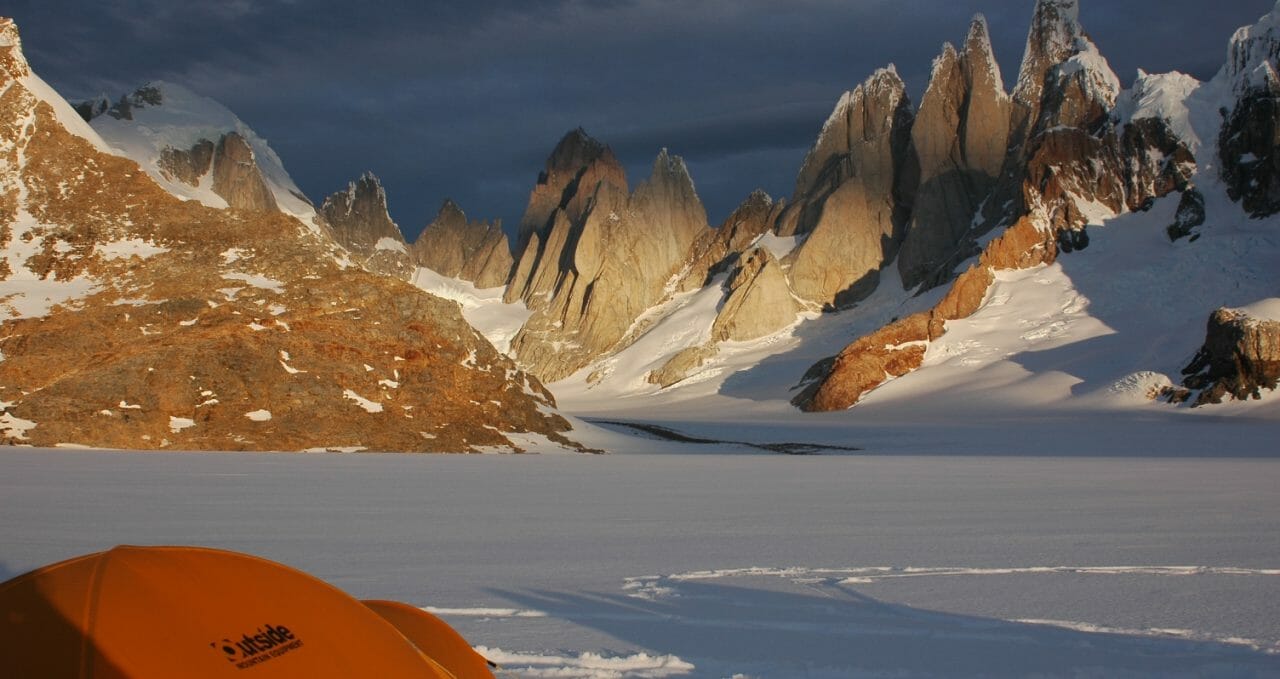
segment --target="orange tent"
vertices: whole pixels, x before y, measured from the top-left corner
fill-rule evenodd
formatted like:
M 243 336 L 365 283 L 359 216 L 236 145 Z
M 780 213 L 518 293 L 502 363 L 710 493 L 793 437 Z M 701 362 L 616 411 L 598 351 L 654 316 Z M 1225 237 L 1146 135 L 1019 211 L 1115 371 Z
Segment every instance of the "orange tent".
M 423 653 L 382 616 L 340 590 L 297 570 L 259 558 L 225 551 L 188 547 L 119 547 L 48 566 L 0 584 L 0 674 L 17 679 L 215 678 L 352 677 L 455 679 L 454 673 Z M 446 665 L 462 655 L 454 649 L 439 659 Z
M 470 644 L 456 631 L 441 619 L 421 609 L 401 603 L 389 601 L 367 600 L 364 604 L 392 624 L 422 652 L 446 667 L 459 679 L 494 679 L 489 662 L 472 648 Z

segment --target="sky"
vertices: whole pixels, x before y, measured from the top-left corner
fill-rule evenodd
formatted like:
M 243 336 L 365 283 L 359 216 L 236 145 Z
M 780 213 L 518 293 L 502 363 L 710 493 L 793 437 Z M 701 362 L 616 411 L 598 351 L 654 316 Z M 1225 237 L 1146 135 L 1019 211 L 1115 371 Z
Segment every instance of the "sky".
M 370 169 L 387 188 L 392 215 L 411 241 L 449 196 L 474 219 L 500 218 L 514 229 L 547 155 L 565 132 L 579 126 L 611 146 L 626 166 L 632 187 L 645 178 L 661 147 L 685 158 L 714 226 L 757 187 L 776 197 L 789 196 L 805 153 L 840 96 L 885 63 L 895 63 L 918 104 L 933 60 L 944 42 L 962 43 L 973 14 L 985 13 L 1007 86 L 1015 81 L 1034 4 L 1033 0 L 387 0 L 360 4 L 334 0 L 8 0 L 0 12 L 15 17 L 32 67 L 69 100 L 105 93 L 115 98 L 154 78 L 177 82 L 227 105 L 273 146 L 303 191 L 316 203 Z M 1081 21 L 1127 87 L 1140 67 L 1151 72 L 1179 70 L 1207 80 L 1223 65 L 1231 32 L 1270 11 L 1276 0 L 1081 0 Z

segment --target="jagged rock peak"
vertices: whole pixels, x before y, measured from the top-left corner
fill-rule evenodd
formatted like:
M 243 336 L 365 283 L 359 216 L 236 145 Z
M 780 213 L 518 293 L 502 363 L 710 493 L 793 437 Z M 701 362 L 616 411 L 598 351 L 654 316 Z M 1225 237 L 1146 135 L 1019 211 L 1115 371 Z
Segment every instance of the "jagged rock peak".
M 878 69 L 863 83 L 862 87 L 865 91 L 865 96 L 873 96 L 882 92 L 888 92 L 895 96 L 899 92 L 905 92 L 905 85 L 898 72 L 895 64 L 891 63 L 886 66 Z
M 464 228 L 471 226 L 486 232 L 495 229 L 501 232 L 501 220 L 495 220 L 491 222 L 470 222 L 464 210 L 451 198 L 446 197 L 442 203 L 432 221 L 427 228 Z
M 448 221 L 466 221 L 466 217 L 465 213 L 457 203 L 451 198 L 446 198 L 439 209 L 433 223 L 442 223 Z
M 1077 42 L 1084 35 L 1079 20 L 1078 0 L 1038 0 L 1029 32 L 1018 82 L 1014 92 L 1014 98 L 1027 105 L 1038 105 L 1042 97 L 1045 77 L 1050 68 L 1067 60 L 1077 51 Z
M 764 189 L 758 188 L 753 190 L 735 212 L 746 209 L 762 207 L 769 208 L 773 206 L 774 200 Z
M 517 254 L 521 256 L 535 233 L 545 236 L 557 211 L 562 209 L 572 221 L 579 221 L 599 184 L 606 183 L 625 191 L 627 186 L 626 172 L 610 148 L 592 137 L 580 127 L 564 135 L 549 157 L 532 191 L 518 230 Z
M 1007 96 L 1001 71 L 991 41 L 988 23 L 985 15 L 979 13 L 974 16 L 971 22 L 969 32 L 966 38 L 962 54 L 963 60 L 967 63 L 972 74 L 984 73 L 991 79 L 991 83 L 994 89 Z M 969 85 L 974 86 L 971 75 Z
M 960 56 L 953 44 L 948 41 L 943 44 L 942 49 L 939 56 L 935 57 L 932 63 L 932 69 L 929 87 L 931 88 L 938 79 L 939 74 L 959 63 Z
M 1097 134 L 1107 127 L 1108 118 L 1122 90 L 1119 79 L 1079 24 L 1077 0 L 1040 0 L 1037 5 L 1018 82 L 1013 95 L 1016 106 L 1013 121 L 1011 146 L 1019 147 L 1030 138 L 1046 131 L 1059 128 L 1084 128 L 1091 134 Z
M 668 148 L 662 148 L 655 160 L 649 183 L 661 182 L 669 184 L 686 185 L 692 190 L 694 184 L 685 161 L 681 156 L 670 154 Z
M 17 25 L 12 19 L 5 17 L 0 17 L 0 48 L 7 48 L 0 56 L 0 68 L 11 78 L 21 78 L 30 75 L 30 69 L 22 50 L 20 34 Z
M 9 47 L 20 46 L 20 39 L 16 24 L 10 17 L 0 17 L 0 47 Z
M 1106 59 L 1099 51 L 1094 43 L 1085 37 L 1077 41 L 1075 53 L 1063 64 L 1059 67 L 1059 77 L 1070 77 L 1076 74 L 1084 75 L 1085 93 L 1095 100 L 1104 104 L 1109 108 L 1113 107 L 1122 90 L 1119 80 Z
M 1175 133 L 1190 146 L 1190 150 L 1197 151 L 1201 141 L 1190 124 L 1186 101 L 1203 83 L 1189 75 L 1175 71 L 1154 75 L 1139 68 L 1133 85 L 1118 98 L 1114 114 L 1116 121 L 1123 127 L 1136 121 L 1148 119 L 1167 120 Z
M 356 180 L 349 182 L 345 191 L 340 191 L 327 197 L 322 204 L 322 211 L 328 217 L 351 216 L 358 206 L 374 208 L 374 213 L 388 214 L 386 192 L 379 179 L 372 171 L 366 171 Z
M 883 113 L 892 118 L 907 95 L 905 85 L 893 64 L 877 70 L 856 88 L 843 94 L 825 123 L 814 145 L 808 153 L 797 177 L 795 196 L 799 198 L 814 189 L 833 158 L 847 154 L 859 143 L 863 141 L 862 135 L 894 126 L 879 120 L 855 120 L 855 114 L 860 107 L 864 108 L 867 115 Z M 875 102 L 875 106 L 869 106 L 867 102 Z
M 73 104 L 73 108 L 77 111 L 86 122 L 90 122 L 109 111 L 113 104 L 105 92 L 91 99 L 79 102 Z
M 591 136 L 581 126 L 568 132 L 558 143 L 549 157 L 546 166 L 547 173 L 560 172 L 572 172 L 606 155 L 612 155 L 612 151 L 608 146 Z
M 1238 29 L 1230 41 L 1228 60 L 1223 70 L 1238 93 L 1253 89 L 1269 89 L 1276 80 L 1276 66 L 1280 61 L 1280 1 L 1272 11 L 1259 19 L 1256 24 Z
M 514 262 L 500 219 L 489 222 L 470 222 L 462 209 L 452 199 L 446 198 L 432 222 L 428 224 L 410 248 L 418 264 L 447 277 L 469 281 L 481 288 L 502 287 L 509 280 Z
M 896 96 L 900 92 L 905 92 L 905 86 L 897 72 L 896 66 L 892 63 L 884 67 L 877 69 L 862 83 L 853 89 L 844 93 L 838 102 L 833 112 L 824 125 L 822 137 L 831 129 L 844 121 L 848 111 L 861 99 L 871 98 L 880 93 L 888 92 L 892 96 Z
M 403 245 L 404 239 L 398 225 L 390 218 L 386 192 L 378 177 L 370 171 L 366 171 L 356 180 L 348 183 L 347 188 L 330 195 L 323 201 L 320 212 L 333 231 L 334 237 L 340 244 L 358 254 L 367 255 L 378 249 L 387 249 L 388 244 L 378 247 L 379 243 L 384 237 Z M 402 251 L 401 247 L 392 247 L 391 250 Z

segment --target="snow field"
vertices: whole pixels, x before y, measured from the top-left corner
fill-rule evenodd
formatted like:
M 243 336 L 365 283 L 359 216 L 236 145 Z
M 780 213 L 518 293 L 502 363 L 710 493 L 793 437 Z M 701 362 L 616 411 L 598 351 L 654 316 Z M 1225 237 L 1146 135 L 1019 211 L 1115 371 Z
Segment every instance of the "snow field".
M 11 449 L 0 455 L 0 579 L 57 560 L 119 544 L 205 544 L 260 554 L 315 574 L 358 597 L 402 600 L 439 613 L 516 677 L 599 677 L 1102 676 L 1280 676 L 1280 625 L 1273 613 L 1280 596 L 1280 544 L 1257 536 L 1277 534 L 1280 466 L 1275 460 L 1138 458 L 876 457 L 699 455 L 686 446 L 685 455 L 461 456 L 193 454 L 166 455 Z

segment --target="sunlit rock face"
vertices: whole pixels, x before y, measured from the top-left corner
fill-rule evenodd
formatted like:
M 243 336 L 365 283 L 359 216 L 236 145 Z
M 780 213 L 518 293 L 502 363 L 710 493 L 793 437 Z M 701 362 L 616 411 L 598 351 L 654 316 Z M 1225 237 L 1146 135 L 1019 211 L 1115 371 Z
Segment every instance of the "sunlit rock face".
M 915 117 L 902 80 L 892 68 L 882 69 L 840 100 L 802 166 L 792 202 L 780 217 L 776 229 L 781 236 L 802 235 L 805 241 L 784 260 L 792 288 L 801 299 L 829 308 L 847 306 L 871 293 L 879 283 L 880 268 L 895 256 L 903 238 L 910 207 L 919 179 L 918 165 L 911 150 L 911 127 Z
M 346 189 L 330 195 L 322 204 L 320 214 L 333 238 L 349 252 L 353 260 L 371 271 L 409 280 L 416 267 L 401 231 L 389 215 L 386 193 L 379 179 L 369 171 L 349 184 Z
M 567 208 L 557 208 L 545 237 L 535 236 L 530 245 L 542 251 L 527 267 L 528 247 L 507 291 L 509 297 L 522 298 L 535 313 L 512 342 L 511 349 L 522 365 L 548 382 L 564 378 L 617 347 L 638 317 L 673 291 L 686 264 L 694 242 L 708 230 L 706 215 L 683 160 L 663 150 L 654 162 L 652 173 L 631 195 L 612 181 L 598 181 L 582 215 L 574 221 L 571 198 Z
M 507 237 L 503 230 L 501 221 L 487 222 L 470 222 L 465 213 L 451 200 L 446 200 L 435 217 L 412 245 L 411 252 L 417 264 L 435 271 L 447 277 L 468 281 L 483 289 L 502 287 L 507 284 L 514 264 Z

